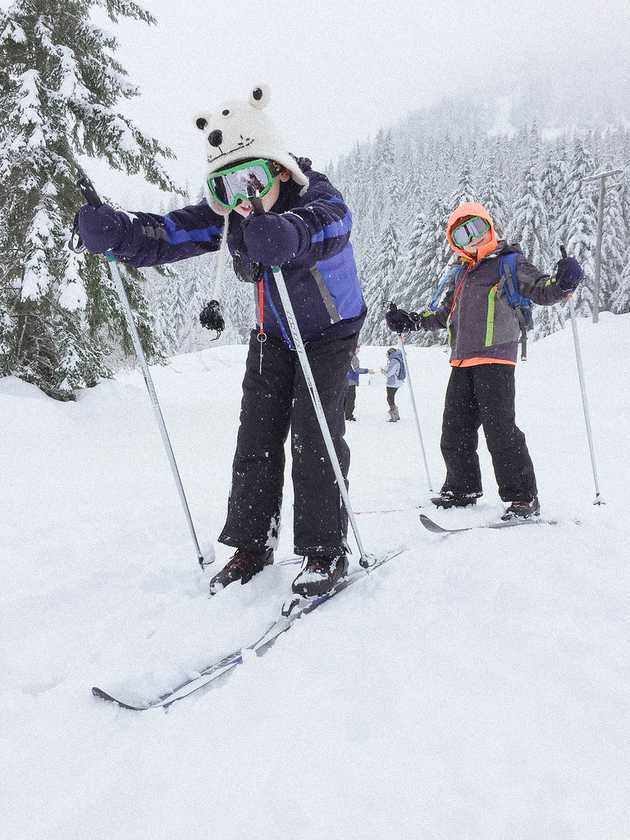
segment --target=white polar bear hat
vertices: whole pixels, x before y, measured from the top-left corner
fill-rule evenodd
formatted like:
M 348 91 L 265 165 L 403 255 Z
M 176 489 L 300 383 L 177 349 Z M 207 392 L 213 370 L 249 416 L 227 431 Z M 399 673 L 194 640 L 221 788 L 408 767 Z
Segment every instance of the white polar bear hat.
M 247 103 L 239 102 L 228 102 L 214 112 L 201 112 L 195 116 L 195 126 L 206 136 L 206 153 L 208 164 L 208 175 L 243 160 L 260 158 L 275 161 L 291 173 L 292 179 L 298 184 L 304 187 L 308 186 L 308 179 L 300 168 L 295 157 L 289 153 L 283 139 L 272 122 L 263 111 L 270 100 L 270 91 L 267 85 L 258 85 L 252 88 Z

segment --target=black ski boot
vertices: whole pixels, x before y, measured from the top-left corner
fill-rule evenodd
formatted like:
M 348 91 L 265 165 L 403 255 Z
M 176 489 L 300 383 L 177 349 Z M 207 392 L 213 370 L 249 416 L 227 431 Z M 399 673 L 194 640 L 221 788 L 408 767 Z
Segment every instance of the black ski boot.
M 522 501 L 513 501 L 501 517 L 501 521 L 508 521 L 516 519 L 521 519 L 526 520 L 540 515 L 540 506 L 537 495 L 533 499 Z
M 454 507 L 465 507 L 475 505 L 477 500 L 482 494 L 481 492 L 461 493 L 448 490 L 442 490 L 439 495 L 431 498 L 431 502 L 437 507 L 447 509 Z
M 313 597 L 325 594 L 333 588 L 348 572 L 348 561 L 345 554 L 337 554 L 335 555 L 316 555 L 308 557 L 306 563 L 293 582 L 292 587 L 293 592 L 303 597 Z
M 267 549 L 263 551 L 253 551 L 245 549 L 238 549 L 229 560 L 222 570 L 212 578 L 209 584 L 210 595 L 214 595 L 233 582 L 240 580 L 243 585 L 266 566 L 273 564 L 273 549 Z

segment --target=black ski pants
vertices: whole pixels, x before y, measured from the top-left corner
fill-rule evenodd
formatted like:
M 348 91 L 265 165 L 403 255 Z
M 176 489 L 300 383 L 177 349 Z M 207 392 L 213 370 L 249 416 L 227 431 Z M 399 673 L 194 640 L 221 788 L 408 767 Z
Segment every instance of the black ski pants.
M 349 419 L 354 417 L 354 412 L 356 401 L 356 385 L 350 384 L 346 386 L 345 405 L 345 419 Z
M 458 493 L 482 493 L 482 486 L 480 468 L 477 452 L 479 427 L 482 426 L 492 461 L 501 499 L 507 502 L 518 500 L 531 500 L 537 493 L 534 470 L 523 432 L 515 425 L 515 367 L 511 365 L 485 364 L 452 369 L 446 393 L 441 440 L 441 450 L 446 464 L 447 476 L 442 489 Z
M 243 384 L 243 394 L 227 519 L 219 539 L 222 543 L 239 548 L 257 550 L 275 546 L 279 529 L 285 461 L 284 445 L 291 428 L 292 472 L 294 492 L 294 545 L 296 554 L 307 555 L 339 553 L 346 550 L 347 516 L 297 354 L 280 339 L 268 338 L 263 347 L 262 374 L 260 370 L 260 345 L 252 331 Z M 357 343 L 357 335 L 344 338 L 319 340 L 307 345 L 306 350 L 343 475 L 347 476 L 350 460 L 350 450 L 344 439 L 345 428 L 344 403 L 346 392 L 346 377 Z

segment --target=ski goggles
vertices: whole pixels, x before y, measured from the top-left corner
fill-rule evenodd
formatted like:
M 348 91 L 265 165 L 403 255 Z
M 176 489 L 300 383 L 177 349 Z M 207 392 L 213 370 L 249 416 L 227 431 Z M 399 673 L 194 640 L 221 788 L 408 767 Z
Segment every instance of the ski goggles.
M 455 227 L 451 232 L 451 239 L 456 246 L 462 248 L 467 246 L 483 237 L 490 229 L 490 224 L 484 219 L 478 216 L 474 216 L 467 219 Z
M 221 205 L 227 209 L 234 209 L 240 202 L 248 200 L 254 196 L 262 197 L 268 193 L 273 184 L 273 180 L 282 168 L 274 162 L 261 159 L 257 159 L 239 163 L 213 173 L 207 178 L 207 184 L 212 197 Z

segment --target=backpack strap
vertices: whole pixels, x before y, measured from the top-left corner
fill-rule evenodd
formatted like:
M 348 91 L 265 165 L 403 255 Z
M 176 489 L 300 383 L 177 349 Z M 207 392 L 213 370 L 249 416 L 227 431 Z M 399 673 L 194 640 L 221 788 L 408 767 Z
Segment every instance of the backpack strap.
M 527 361 L 527 320 L 522 310 L 522 298 L 518 284 L 517 267 L 517 255 L 514 251 L 500 257 L 499 264 L 499 274 L 503 279 L 503 290 L 507 295 L 509 303 L 515 311 L 521 331 L 521 360 Z

